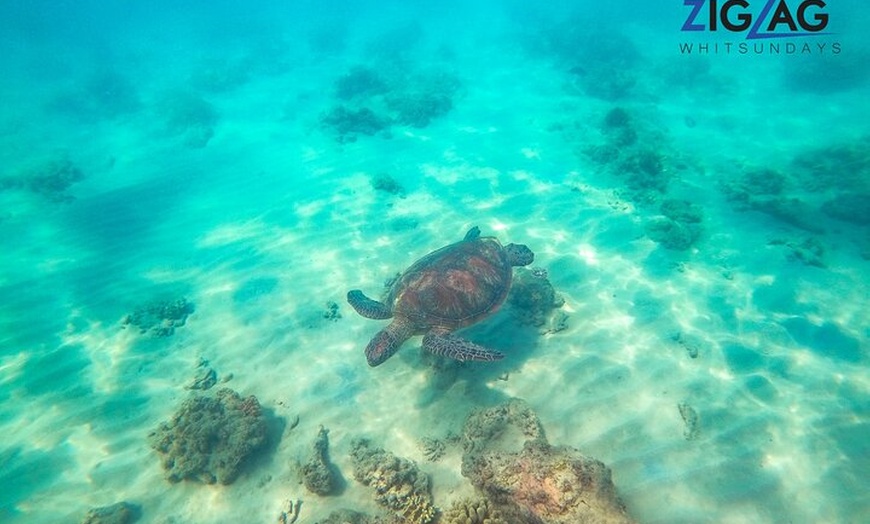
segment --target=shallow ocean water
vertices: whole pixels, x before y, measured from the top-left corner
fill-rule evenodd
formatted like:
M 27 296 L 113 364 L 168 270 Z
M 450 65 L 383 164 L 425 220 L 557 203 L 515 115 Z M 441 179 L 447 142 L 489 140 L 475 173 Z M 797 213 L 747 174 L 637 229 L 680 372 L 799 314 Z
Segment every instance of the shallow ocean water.
M 868 519 L 870 277 L 870 81 L 867 12 L 855 2 L 829 4 L 830 32 L 778 41 L 812 42 L 811 52 L 682 54 L 680 42 L 742 43 L 744 34 L 681 33 L 689 7 L 565 2 L 534 9 L 510 1 L 410 7 L 398 2 L 264 4 L 243 9 L 210 3 L 106 5 L 12 2 L 0 7 L 2 59 L 0 129 L 0 380 L 0 521 L 14 523 L 80 522 L 89 509 L 127 500 L 138 507 L 140 522 L 274 522 L 289 500 L 302 500 L 299 522 L 317 522 L 339 507 L 385 515 L 367 487 L 354 480 L 349 452 L 357 436 L 415 462 L 430 479 L 434 505 L 444 509 L 475 492 L 460 472 L 460 449 L 449 445 L 440 460 L 427 460 L 425 439 L 450 441 L 471 411 L 521 397 L 538 414 L 551 444 L 571 446 L 607 465 L 628 512 L 638 522 L 862 522 Z M 458 241 L 475 224 L 487 235 L 530 246 L 561 301 L 536 323 L 511 304 L 461 335 L 507 354 L 500 362 L 453 364 L 422 355 L 418 336 L 380 367 L 368 368 L 362 349 L 384 323 L 360 318 L 344 300 L 350 288 L 378 297 L 388 279 L 434 249 Z M 268 444 L 229 486 L 167 481 L 147 435 L 198 391 L 189 386 L 209 368 L 220 386 L 257 397 L 270 422 Z M 329 429 L 330 456 L 346 483 L 340 493 L 326 498 L 307 492 L 298 471 L 320 426 Z

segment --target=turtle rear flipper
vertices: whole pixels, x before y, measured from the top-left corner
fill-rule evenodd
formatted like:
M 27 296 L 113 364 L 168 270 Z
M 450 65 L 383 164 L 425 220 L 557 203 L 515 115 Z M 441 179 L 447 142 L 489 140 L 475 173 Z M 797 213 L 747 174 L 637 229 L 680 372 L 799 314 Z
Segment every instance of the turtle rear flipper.
M 373 319 L 388 319 L 393 317 L 392 312 L 388 306 L 382 303 L 369 298 L 359 290 L 350 290 L 347 295 L 347 300 L 357 313 L 366 318 Z
M 504 354 L 484 347 L 447 333 L 430 332 L 425 335 L 423 339 L 422 347 L 433 354 L 440 355 L 462 361 L 494 361 L 504 358 Z

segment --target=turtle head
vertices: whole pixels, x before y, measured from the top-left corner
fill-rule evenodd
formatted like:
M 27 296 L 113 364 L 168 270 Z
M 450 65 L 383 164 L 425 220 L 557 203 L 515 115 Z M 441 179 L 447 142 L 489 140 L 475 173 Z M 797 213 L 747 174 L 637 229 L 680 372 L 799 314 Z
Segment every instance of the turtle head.
M 393 322 L 374 336 L 365 349 L 365 353 L 368 364 L 372 367 L 378 366 L 397 352 L 403 342 L 408 338 L 409 334 L 404 326 Z
M 531 264 L 534 260 L 534 253 L 525 245 L 511 243 L 504 247 L 504 249 L 507 259 L 511 266 L 525 266 Z

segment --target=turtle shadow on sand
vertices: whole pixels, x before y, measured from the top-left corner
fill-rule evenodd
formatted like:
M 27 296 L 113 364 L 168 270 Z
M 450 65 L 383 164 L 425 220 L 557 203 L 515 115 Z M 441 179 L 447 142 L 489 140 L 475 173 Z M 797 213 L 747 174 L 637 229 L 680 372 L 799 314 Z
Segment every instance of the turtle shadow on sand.
M 424 407 L 438 400 L 444 392 L 458 383 L 463 382 L 469 396 L 480 399 L 487 398 L 494 402 L 501 402 L 508 398 L 496 393 L 491 384 L 497 380 L 509 381 L 511 373 L 522 366 L 535 352 L 541 337 L 539 330 L 534 326 L 517 322 L 513 306 L 507 305 L 485 322 L 461 331 L 461 335 L 487 347 L 496 347 L 505 353 L 505 358 L 496 362 L 464 362 L 433 354 L 421 349 L 418 357 L 410 351 L 407 360 L 416 362 L 415 366 L 427 370 L 428 386 L 420 391 L 417 403 L 418 407 Z

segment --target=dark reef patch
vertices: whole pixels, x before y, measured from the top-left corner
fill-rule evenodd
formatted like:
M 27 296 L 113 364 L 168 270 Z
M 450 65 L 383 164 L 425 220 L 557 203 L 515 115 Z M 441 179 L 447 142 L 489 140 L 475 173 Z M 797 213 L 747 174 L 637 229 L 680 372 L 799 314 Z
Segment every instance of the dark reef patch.
M 131 326 L 138 328 L 141 334 L 149 333 L 153 337 L 165 337 L 173 335 L 176 328 L 185 325 L 188 316 L 194 312 L 194 305 L 184 297 L 176 299 L 157 299 L 136 308 L 133 313 L 127 315 L 121 320 L 122 327 Z
M 161 455 L 161 460 L 167 480 L 174 482 L 185 480 L 195 480 L 209 484 L 230 484 L 236 479 L 245 463 L 267 443 L 267 421 L 255 396 L 243 398 L 231 389 L 222 388 L 213 396 L 205 395 L 195 396 L 186 400 L 168 422 L 163 422 L 147 436 L 151 447 Z
M 68 189 L 74 184 L 84 179 L 84 173 L 68 159 L 52 159 L 44 162 L 17 175 L 5 176 L 0 179 L 0 191 L 11 190 L 23 190 L 40 196 L 51 202 L 67 202 L 73 200 L 72 196 L 68 194 Z
M 389 120 L 376 114 L 369 107 L 362 107 L 355 110 L 342 105 L 338 105 L 322 115 L 320 121 L 323 128 L 331 131 L 335 136 L 337 141 L 342 143 L 353 142 L 357 140 L 359 136 L 372 136 L 380 133 L 388 128 L 390 124 Z
M 335 465 L 330 462 L 328 448 L 328 430 L 321 426 L 315 438 L 306 462 L 301 466 L 300 471 L 305 487 L 311 492 L 323 496 L 334 494 L 341 487 L 342 481 L 340 473 Z
M 141 508 L 136 505 L 123 501 L 107 506 L 93 508 L 88 511 L 81 524 L 131 524 L 137 521 L 141 515 Z
M 463 433 L 462 474 L 487 498 L 486 506 L 499 511 L 507 522 L 545 522 L 549 524 L 574 524 L 580 522 L 593 522 L 628 523 L 632 522 L 612 483 L 610 470 L 601 462 L 583 455 L 574 448 L 549 445 L 538 417 L 524 401 L 514 399 L 492 408 L 475 410 L 467 417 Z
M 164 93 L 157 102 L 156 107 L 164 122 L 164 128 L 168 136 L 178 137 L 186 147 L 197 149 L 207 146 L 214 134 L 214 129 L 219 119 L 219 114 L 215 106 L 196 92 L 180 89 Z
M 461 84 L 455 76 L 447 72 L 438 70 L 428 71 L 416 70 L 406 64 L 379 67 L 356 65 L 336 80 L 334 88 L 336 103 L 320 117 L 320 123 L 323 130 L 333 135 L 341 143 L 352 142 L 363 136 L 375 136 L 390 137 L 392 127 L 397 126 L 415 128 L 425 128 L 435 119 L 450 113 Z
M 352 443 L 351 459 L 353 464 L 355 480 L 373 489 L 375 500 L 379 505 L 388 510 L 401 522 L 409 524 L 430 524 L 436 519 L 436 510 L 432 503 L 429 477 L 417 468 L 416 464 L 406 459 L 401 458 L 373 445 L 366 439 L 355 439 Z

